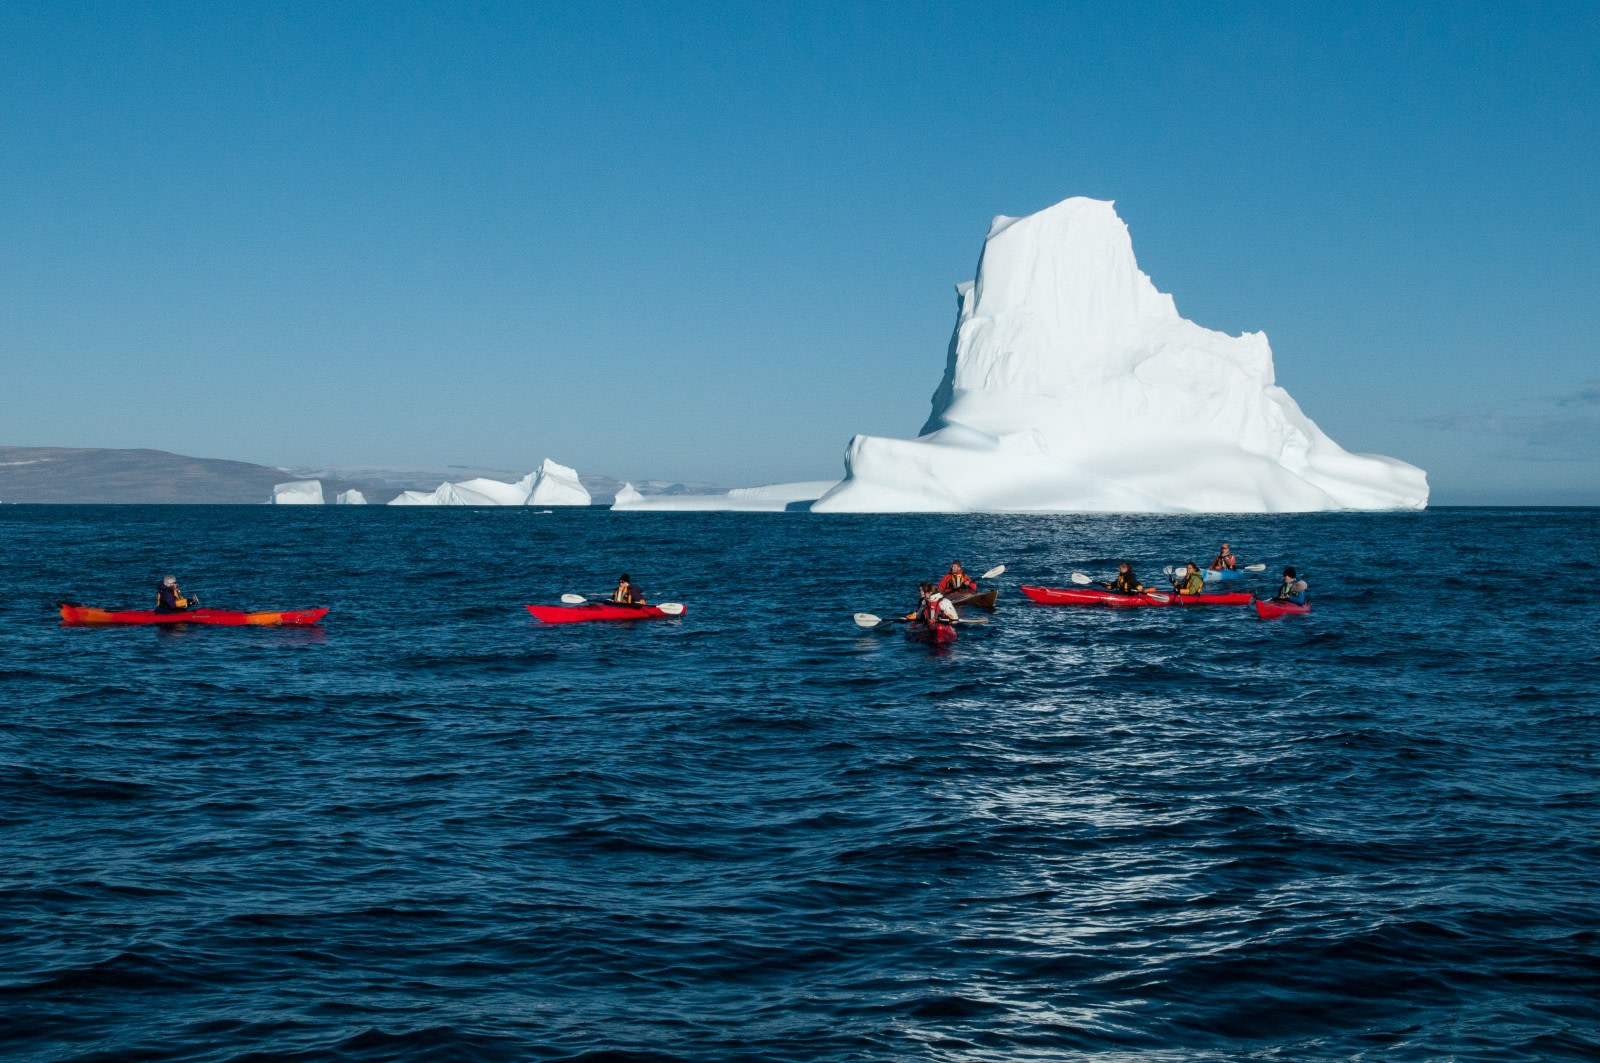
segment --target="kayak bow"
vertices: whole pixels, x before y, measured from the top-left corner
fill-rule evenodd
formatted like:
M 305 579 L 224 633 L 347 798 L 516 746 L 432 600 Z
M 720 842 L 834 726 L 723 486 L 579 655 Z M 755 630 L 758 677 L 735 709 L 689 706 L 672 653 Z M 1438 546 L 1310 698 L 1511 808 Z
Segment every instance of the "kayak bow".
M 953 591 L 948 593 L 943 597 L 957 607 L 976 608 L 992 612 L 996 609 L 997 589 L 979 592 L 969 591 Z

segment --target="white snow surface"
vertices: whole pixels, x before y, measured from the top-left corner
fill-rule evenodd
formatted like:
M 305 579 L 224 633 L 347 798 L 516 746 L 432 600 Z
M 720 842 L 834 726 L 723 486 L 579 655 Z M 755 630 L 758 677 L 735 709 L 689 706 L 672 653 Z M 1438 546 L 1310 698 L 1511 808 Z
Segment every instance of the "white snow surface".
M 836 485 L 838 481 L 818 481 L 767 485 L 749 488 L 736 488 L 720 494 L 682 494 L 645 496 L 628 484 L 618 492 L 611 509 L 627 511 L 711 511 L 784 512 L 792 504 L 814 501 Z
M 324 503 L 321 480 L 301 480 L 274 485 L 271 503 L 276 504 L 309 504 L 320 505 Z
M 460 482 L 444 482 L 432 492 L 410 490 L 402 492 L 387 504 L 392 505 L 476 506 L 571 505 L 588 505 L 590 497 L 582 485 L 575 470 L 545 459 L 540 468 L 513 483 L 486 478 L 475 478 Z
M 1263 332 L 1228 336 L 1187 321 L 1137 266 L 1128 229 L 1109 202 L 1074 197 L 1026 218 L 994 218 L 981 255 L 976 281 L 957 286 L 959 310 L 944 375 L 921 435 L 913 441 L 856 435 L 846 450 L 846 478 L 813 505 L 815 512 L 986 511 L 1145 512 L 1149 513 L 1422 509 L 1429 492 L 1424 471 L 1394 458 L 1348 453 L 1324 434 L 1275 381 L 1271 350 Z
M 336 497 L 336 504 L 347 505 L 363 505 L 367 504 L 367 500 L 362 492 L 358 489 L 353 488 L 340 493 Z

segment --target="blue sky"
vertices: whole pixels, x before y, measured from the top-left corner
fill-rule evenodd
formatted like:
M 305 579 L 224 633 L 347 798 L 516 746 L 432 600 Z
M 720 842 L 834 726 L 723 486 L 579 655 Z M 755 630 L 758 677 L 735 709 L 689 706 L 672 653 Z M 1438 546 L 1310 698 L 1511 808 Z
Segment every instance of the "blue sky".
M 1464 6 L 1097 4 L 73 5 L 9 3 L 0 13 L 0 444 L 154 448 L 285 465 L 485 465 L 527 470 L 547 455 L 586 472 L 741 483 L 837 476 L 851 434 L 914 435 L 942 371 L 958 282 L 970 279 L 991 215 L 1029 213 L 1076 193 L 1117 201 L 1144 269 L 1187 317 L 1213 329 L 1268 333 L 1282 384 L 1347 449 L 1392 454 L 1428 468 L 1436 503 L 1600 502 L 1600 5 Z

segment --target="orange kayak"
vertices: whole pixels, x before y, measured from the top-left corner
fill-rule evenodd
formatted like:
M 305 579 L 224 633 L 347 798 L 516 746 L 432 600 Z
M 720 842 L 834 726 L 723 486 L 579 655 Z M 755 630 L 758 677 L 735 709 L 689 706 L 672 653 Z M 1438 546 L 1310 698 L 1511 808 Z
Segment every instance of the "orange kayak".
M 174 612 L 136 611 L 111 611 L 63 603 L 60 608 L 63 623 L 77 625 L 118 624 L 162 624 L 191 623 L 224 626 L 256 626 L 309 625 L 319 623 L 329 610 L 325 608 L 294 611 L 246 612 L 205 608 Z

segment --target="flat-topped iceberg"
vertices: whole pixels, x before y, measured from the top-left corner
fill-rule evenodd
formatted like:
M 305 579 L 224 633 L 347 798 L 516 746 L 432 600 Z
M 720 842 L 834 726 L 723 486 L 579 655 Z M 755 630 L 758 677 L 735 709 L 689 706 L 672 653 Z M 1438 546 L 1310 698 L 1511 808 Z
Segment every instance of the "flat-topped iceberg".
M 537 470 L 513 483 L 486 478 L 475 478 L 460 482 L 445 482 L 431 492 L 411 490 L 402 492 L 387 504 L 392 505 L 477 506 L 588 506 L 591 496 L 582 485 L 575 470 L 554 462 L 547 458 Z
M 1110 203 L 1078 197 L 1025 218 L 996 217 L 984 245 L 975 281 L 958 287 L 959 312 L 944 374 L 920 437 L 910 440 L 856 436 L 848 446 L 845 479 L 813 505 L 814 512 L 969 511 L 1274 512 L 1346 509 L 1422 509 L 1429 495 L 1424 471 L 1394 458 L 1347 453 L 1321 431 L 1275 381 L 1271 350 L 1262 332 L 1234 337 L 1206 329 L 1179 316 L 1174 303 L 1137 267 L 1128 230 Z
M 302 480 L 273 485 L 273 497 L 269 500 L 274 504 L 303 504 L 320 505 L 324 503 L 323 488 L 320 480 Z

